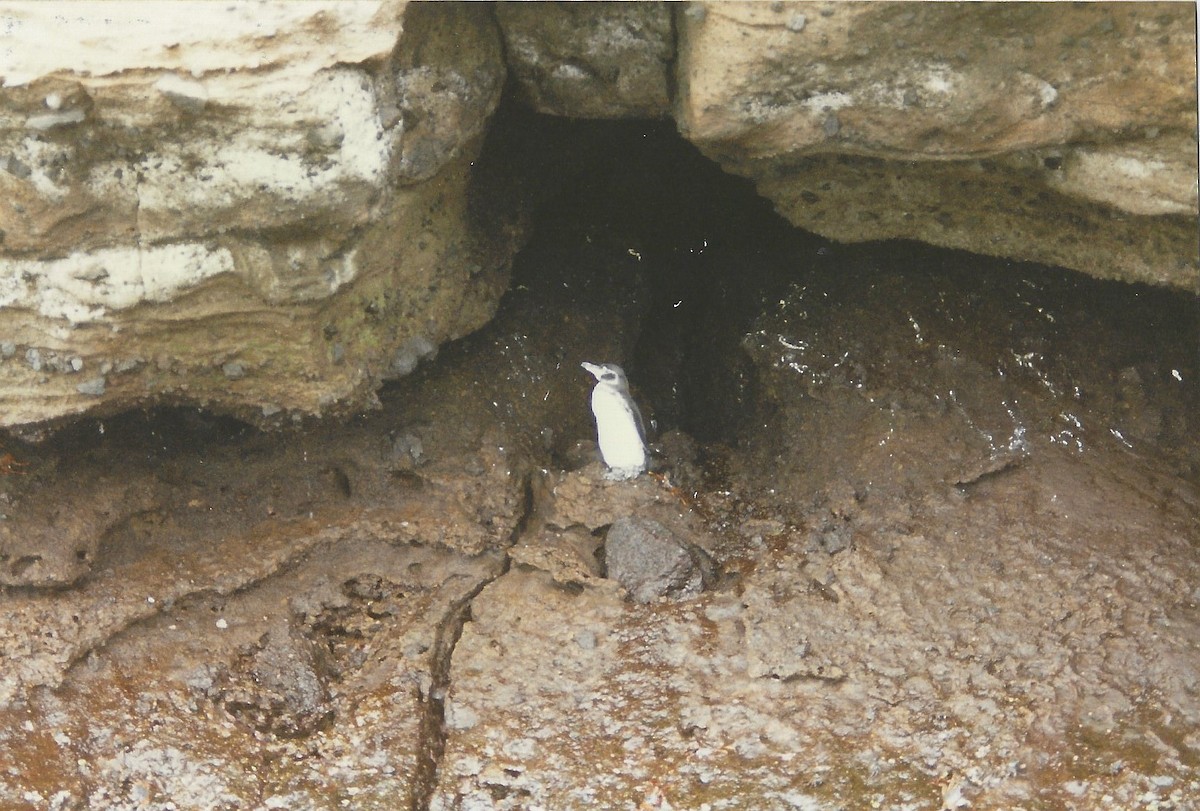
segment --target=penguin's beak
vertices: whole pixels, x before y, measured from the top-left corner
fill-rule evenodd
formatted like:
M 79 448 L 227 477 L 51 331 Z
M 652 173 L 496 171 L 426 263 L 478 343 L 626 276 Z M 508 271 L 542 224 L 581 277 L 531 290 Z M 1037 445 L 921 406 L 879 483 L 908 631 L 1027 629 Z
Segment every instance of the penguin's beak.
M 603 371 L 602 367 L 589 362 L 581 362 L 581 367 L 585 369 L 593 375 L 598 380 L 599 380 Z

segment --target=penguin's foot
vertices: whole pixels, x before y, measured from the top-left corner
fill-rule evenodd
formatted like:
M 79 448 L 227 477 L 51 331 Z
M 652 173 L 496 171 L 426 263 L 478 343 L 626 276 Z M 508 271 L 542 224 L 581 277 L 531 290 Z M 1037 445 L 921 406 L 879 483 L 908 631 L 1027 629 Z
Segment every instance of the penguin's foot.
M 632 479 L 636 477 L 643 472 L 644 468 L 610 468 L 601 475 L 603 479 L 609 481 L 622 481 Z

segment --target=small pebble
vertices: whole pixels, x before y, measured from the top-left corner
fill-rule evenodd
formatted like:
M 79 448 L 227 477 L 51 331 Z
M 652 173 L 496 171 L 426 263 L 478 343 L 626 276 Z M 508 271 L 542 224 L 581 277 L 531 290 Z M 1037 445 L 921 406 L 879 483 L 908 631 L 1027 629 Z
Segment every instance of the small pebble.
M 1081 797 L 1086 793 L 1088 786 L 1088 781 L 1073 780 L 1063 784 L 1064 790 L 1071 795 L 1077 797 Z
M 22 161 L 10 155 L 5 161 L 0 161 L 0 168 L 4 169 L 11 174 L 21 179 L 27 179 L 32 173 L 32 169 Z M 24 207 L 18 203 L 13 203 L 13 208 L 16 213 L 24 213 Z
M 102 376 L 98 376 L 85 381 L 76 386 L 76 390 L 81 394 L 93 396 L 100 396 L 105 393 L 106 385 L 106 379 Z

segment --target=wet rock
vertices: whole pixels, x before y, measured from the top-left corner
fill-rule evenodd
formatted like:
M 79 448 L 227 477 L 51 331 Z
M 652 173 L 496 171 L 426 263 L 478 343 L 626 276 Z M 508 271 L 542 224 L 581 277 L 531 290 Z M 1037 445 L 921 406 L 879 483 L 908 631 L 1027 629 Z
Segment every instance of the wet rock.
M 702 549 L 681 539 L 661 524 L 649 519 L 626 517 L 615 520 L 606 536 L 604 557 L 607 576 L 621 584 L 636 603 L 647 603 L 662 597 L 686 598 L 695 596 L 716 580 L 716 566 L 710 556 Z
M 899 801 L 932 772 L 971 776 L 933 787 L 921 804 L 1011 808 L 1035 793 L 1074 803 L 1083 790 L 1133 806 L 1155 776 L 1195 784 L 1194 769 L 1169 746 L 1141 766 L 1128 755 L 1147 728 L 1138 720 L 1137 695 L 1150 688 L 1181 715 L 1164 722 L 1181 735 L 1197 712 L 1189 688 L 1196 653 L 1184 642 L 1197 625 L 1185 610 L 1164 626 L 1146 597 L 1175 593 L 1197 567 L 1185 536 L 1154 532 L 1153 550 L 1145 534 L 1099 531 L 1103 520 L 1088 506 L 1123 492 L 1119 480 L 1068 467 L 1054 473 L 1024 465 L 969 502 L 929 500 L 902 514 L 924 529 L 929 521 L 945 530 L 938 538 L 898 531 L 896 507 L 870 498 L 854 514 L 864 534 L 856 549 L 830 556 L 793 546 L 762 554 L 734 592 L 709 591 L 688 602 L 626 607 L 603 589 L 562 589 L 546 573 L 515 570 L 483 589 L 456 651 L 447 714 L 458 722 L 450 732 L 433 808 L 550 806 L 575 809 L 641 804 L 661 792 L 676 807 L 697 807 L 717 796 L 755 808 L 838 806 L 850 790 Z M 1074 493 L 1067 517 L 1043 514 L 1033 543 L 1028 528 L 1010 521 L 1013 499 Z M 1172 508 L 1175 517 L 1161 516 L 1155 499 L 1136 496 L 1121 520 L 1162 530 L 1191 508 Z M 1077 769 L 1068 782 L 1057 768 L 1065 749 Z M 1169 548 L 1174 570 L 1168 573 L 1153 560 Z M 1009 564 L 1003 572 L 980 561 L 981 542 L 989 558 Z M 569 730 L 565 738 L 530 734 L 541 729 Z M 594 740 L 623 740 L 621 747 L 591 747 Z M 1100 486 L 1105 492 L 1081 499 L 1082 491 Z M 1116 582 L 1137 586 L 1127 594 Z
M 665 431 L 656 444 L 655 450 L 660 451 L 666 471 L 672 480 L 687 483 L 697 483 L 701 481 L 703 467 L 698 463 L 699 447 L 694 438 L 680 430 Z
M 815 548 L 831 555 L 851 548 L 853 541 L 853 530 L 848 521 L 832 519 L 826 519 L 814 531 L 811 536 L 811 541 Z
M 1111 426 L 1111 430 L 1115 430 L 1120 434 L 1122 427 L 1131 440 L 1139 440 L 1143 442 L 1154 442 L 1159 438 L 1167 421 L 1160 403 L 1154 398 L 1147 395 L 1147 387 L 1136 367 L 1131 366 L 1119 371 L 1117 378 L 1118 399 L 1117 406 L 1118 425 Z
M 767 426 L 734 465 L 736 477 L 767 503 L 783 508 L 784 518 L 820 533 L 827 552 L 845 545 L 858 513 L 875 497 L 953 487 L 966 495 L 1015 474 L 1037 454 L 1068 447 L 1078 454 L 1095 444 L 1195 458 L 1195 444 L 1183 427 L 1195 412 L 1171 370 L 1186 380 L 1196 362 L 1176 347 L 1195 333 L 1195 313 L 1168 293 L 1137 295 L 1097 317 L 1095 304 L 1121 288 L 1060 273 L 1043 273 L 1034 281 L 990 273 L 999 263 L 980 257 L 962 264 L 927 248 L 905 278 L 859 264 L 853 248 L 844 250 L 845 265 L 814 270 L 803 285 L 791 285 L 760 316 L 741 346 L 754 366 L 760 394 L 753 407 Z M 857 267 L 870 282 L 851 291 L 843 286 L 845 266 Z M 958 327 L 969 320 L 978 328 L 969 333 Z
M 394 545 L 360 538 L 325 544 L 311 558 L 277 557 L 265 543 L 254 546 L 256 559 L 268 554 L 274 559 L 228 594 L 234 571 L 215 587 L 196 551 L 177 549 L 179 566 L 126 568 L 111 594 L 65 591 L 57 596 L 66 611 L 102 613 L 130 591 L 149 610 L 126 632 L 107 636 L 102 617 L 89 617 L 86 632 L 97 647 L 85 665 L 70 670 L 60 691 L 23 690 L 17 709 L 5 702 L 0 710 L 0 806 L 26 807 L 35 795 L 60 797 L 62 804 L 101 809 L 133 808 L 155 795 L 192 808 L 247 807 L 329 808 L 329 796 L 342 792 L 365 807 L 392 808 L 411 793 L 418 753 L 424 748 L 422 691 L 429 687 L 438 627 L 469 593 L 501 570 L 499 556 L 464 557 L 430 549 Z M 41 618 L 40 634 L 66 635 L 80 620 L 60 627 L 51 612 L 27 595 L 7 597 L 5 618 L 24 608 L 27 622 Z M 193 582 L 190 593 L 148 605 L 141 595 L 157 585 L 163 595 L 172 576 Z M 6 646 L 3 681 L 28 673 L 29 655 Z M 249 556 L 227 549 L 217 551 L 225 563 Z M 0 637 L 8 645 L 11 626 Z
M 0 708 L 40 685 L 58 685 L 75 660 L 125 627 L 154 616 L 194 593 L 228 594 L 268 576 L 315 545 L 336 543 L 349 538 L 373 538 L 405 548 L 417 543 L 477 555 L 510 542 L 524 508 L 524 484 L 500 449 L 501 440 L 472 448 L 478 437 L 462 437 L 461 424 L 447 433 L 464 440 L 451 448 L 437 434 L 432 445 L 436 458 L 421 470 L 429 477 L 417 484 L 380 463 L 379 446 L 388 429 L 369 425 L 355 432 L 340 426 L 330 435 L 318 430 L 293 434 L 286 443 L 209 418 L 189 420 L 166 414 L 140 432 L 129 430 L 128 419 L 107 420 L 105 434 L 84 432 L 52 439 L 17 475 L 0 476 L 0 584 L 57 588 L 6 596 L 0 618 L 0 654 L 8 664 L 0 675 Z M 267 628 L 239 644 L 254 646 Z
M 401 510 L 392 512 L 389 518 L 398 540 L 437 545 L 470 554 L 478 554 L 488 548 L 509 543 L 520 519 L 524 498 L 524 476 L 496 436 L 472 453 L 449 456 L 439 455 L 417 474 L 400 465 L 388 474 L 396 486 L 411 496 Z
M 422 464 L 426 461 L 424 453 L 424 446 L 419 436 L 412 432 L 405 432 L 391 439 L 385 454 L 385 461 L 397 470 L 409 470 Z
M 609 525 L 622 516 L 641 515 L 654 518 L 665 523 L 675 524 L 691 519 L 690 509 L 670 486 L 650 475 L 643 475 L 629 481 L 615 482 L 604 479 L 604 466 L 595 462 L 581 470 L 568 472 L 554 478 L 550 485 L 552 504 L 549 519 L 555 526 L 566 527 L 578 524 L 593 530 Z
M 644 475 L 630 481 L 614 482 L 604 479 L 602 464 L 593 463 L 583 469 L 552 477 L 548 483 L 546 522 L 551 532 L 578 527 L 595 532 L 607 527 L 604 556 L 607 577 L 622 583 L 636 602 L 646 602 L 660 596 L 692 596 L 716 581 L 717 569 L 713 556 L 722 542 L 706 528 L 705 522 L 678 490 L 657 476 Z
M 453 676 L 447 698 L 447 716 L 456 722 L 447 739 L 447 753 L 431 808 L 527 808 L 547 801 L 544 766 L 563 767 L 575 773 L 579 761 L 536 730 L 560 729 L 574 711 L 580 720 L 603 714 L 619 726 L 636 713 L 620 699 L 612 703 L 614 680 L 622 658 L 619 619 L 625 613 L 618 587 L 606 581 L 586 589 L 564 589 L 546 573 L 516 568 L 484 589 L 472 604 L 472 621 L 465 626 L 455 654 Z M 590 756 L 589 772 L 607 771 L 609 757 L 602 755 L 599 764 Z M 499 742 L 494 756 L 484 755 L 491 739 Z M 539 698 L 553 695 L 550 705 Z

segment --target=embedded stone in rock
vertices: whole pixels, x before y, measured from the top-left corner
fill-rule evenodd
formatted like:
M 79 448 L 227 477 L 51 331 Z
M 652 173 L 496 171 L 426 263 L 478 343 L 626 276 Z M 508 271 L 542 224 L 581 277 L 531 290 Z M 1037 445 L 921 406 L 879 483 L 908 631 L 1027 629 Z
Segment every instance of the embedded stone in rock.
M 625 118 L 666 116 L 670 108 L 671 67 L 675 49 L 670 7 L 662 3 L 536 4 L 506 2 L 497 4 L 496 12 L 507 47 L 507 60 L 524 100 L 540 112 L 580 118 Z
M 702 549 L 681 539 L 657 521 L 626 516 L 614 522 L 607 535 L 605 546 L 605 560 L 608 577 L 620 583 L 636 603 L 647 603 L 664 596 L 690 597 L 698 594 L 715 579 L 715 563 Z
M 380 380 L 403 373 L 441 343 L 476 329 L 490 318 L 507 280 L 507 266 L 518 236 L 510 215 L 482 218 L 467 215 L 471 166 L 506 77 L 498 33 L 488 9 L 455 4 L 260 3 L 250 15 L 241 8 L 189 3 L 118 8 L 79 6 L 64 20 L 55 9 L 30 4 L 2 12 L 12 33 L 0 102 L 0 293 L 0 330 L 14 348 L 0 360 L 0 426 L 18 426 L 89 411 L 111 412 L 152 400 L 197 403 L 259 422 L 366 406 Z M 80 45 L 69 50 L 46 45 L 68 40 Z
M 221 676 L 213 690 L 214 695 L 230 713 L 258 731 L 284 737 L 303 737 L 322 729 L 332 720 L 334 711 L 326 684 L 327 678 L 319 649 L 286 621 L 276 625 Z

